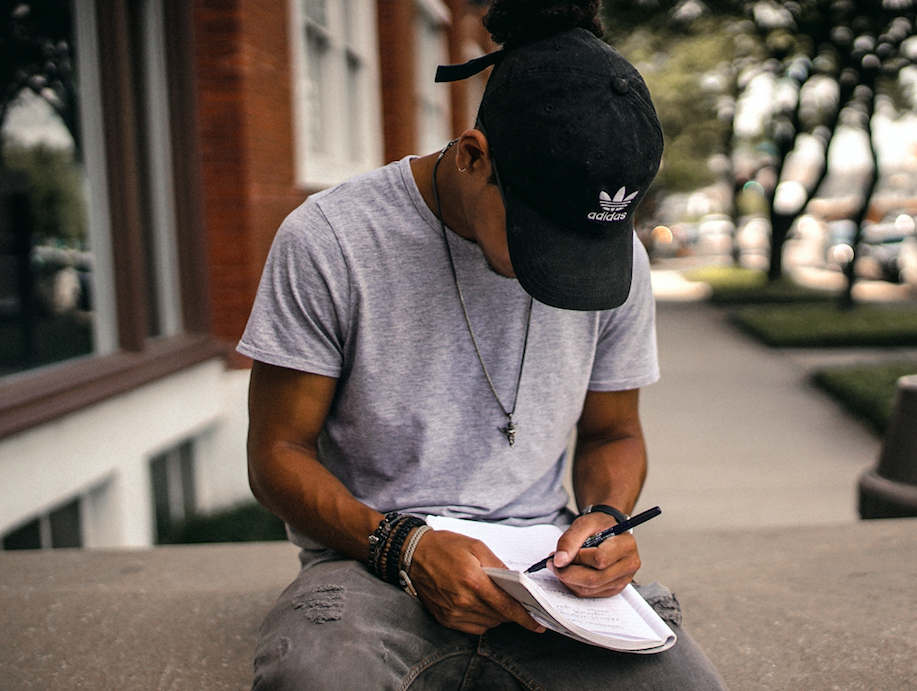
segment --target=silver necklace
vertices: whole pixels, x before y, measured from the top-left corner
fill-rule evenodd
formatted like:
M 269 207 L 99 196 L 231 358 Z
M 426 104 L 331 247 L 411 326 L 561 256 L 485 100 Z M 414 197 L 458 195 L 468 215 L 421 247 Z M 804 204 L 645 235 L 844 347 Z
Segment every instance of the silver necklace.
M 457 274 L 443 217 L 436 176 L 440 164 L 447 151 L 458 140 L 453 140 L 442 149 L 434 165 L 432 177 L 432 190 L 449 262 L 464 318 L 476 353 L 483 372 L 494 398 L 507 419 L 506 427 L 497 428 L 507 436 L 509 447 L 514 445 L 517 428 L 513 418 L 515 411 L 520 388 L 527 346 L 533 304 L 533 300 L 530 295 L 528 305 L 525 334 L 512 407 L 508 410 L 499 397 L 492 379 L 485 365 L 469 316 L 463 292 Z

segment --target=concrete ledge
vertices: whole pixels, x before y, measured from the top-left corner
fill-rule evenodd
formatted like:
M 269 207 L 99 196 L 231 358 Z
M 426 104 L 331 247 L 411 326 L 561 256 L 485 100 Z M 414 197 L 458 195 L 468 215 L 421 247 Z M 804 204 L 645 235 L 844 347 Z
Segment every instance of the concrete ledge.
M 260 622 L 283 588 L 295 577 L 298 565 L 295 548 L 287 543 L 170 547 L 139 551 L 102 552 L 67 550 L 39 552 L 0 553 L 0 689 L 45 689 L 49 691 L 71 689 L 185 691 L 239 691 L 250 689 L 254 642 Z
M 844 691 L 898 691 L 915 688 L 917 673 L 917 519 L 863 521 L 842 526 L 693 533 L 666 532 L 655 526 L 651 536 L 648 525 L 640 543 L 644 565 L 637 580 L 661 580 L 677 594 L 684 607 L 686 628 L 710 656 L 733 691 L 833 690 Z
M 917 667 L 917 519 L 899 519 L 829 527 L 705 532 L 672 531 L 649 523 L 640 534 L 643 565 L 638 581 L 658 580 L 673 588 L 684 606 L 686 626 L 718 666 L 733 691 L 821 689 L 896 691 L 913 687 Z M 250 686 L 254 639 L 264 614 L 297 571 L 296 549 L 285 543 L 160 548 L 146 551 L 0 553 L 0 689 L 19 689 L 218 690 L 242 691 Z

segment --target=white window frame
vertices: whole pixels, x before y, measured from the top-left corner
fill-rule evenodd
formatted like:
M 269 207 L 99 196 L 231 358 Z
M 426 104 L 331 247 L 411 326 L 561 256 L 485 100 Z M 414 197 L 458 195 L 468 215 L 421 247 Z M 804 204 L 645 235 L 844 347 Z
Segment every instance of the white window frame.
M 75 39 L 77 76 L 81 94 L 80 103 L 80 125 L 86 170 L 88 239 L 94 262 L 91 276 L 93 304 L 93 322 L 94 356 L 109 355 L 118 350 L 118 332 L 114 264 L 112 245 L 110 207 L 106 164 L 101 92 L 95 0 L 74 0 Z
M 147 88 L 144 103 L 140 104 L 148 113 L 147 141 L 143 143 L 148 149 L 150 165 L 149 178 L 151 189 L 151 218 L 154 252 L 153 266 L 147 268 L 155 274 L 154 283 L 156 292 L 160 330 L 159 336 L 175 336 L 183 331 L 178 260 L 176 211 L 175 206 L 173 168 L 167 75 L 163 0 L 144 0 L 143 12 L 144 44 L 144 65 Z
M 325 65 L 327 82 L 341 87 L 326 91 L 327 101 L 318 105 L 311 93 L 310 68 L 306 36 L 308 25 L 304 5 L 307 0 L 290 0 L 292 68 L 294 105 L 296 181 L 305 189 L 321 189 L 381 165 L 383 157 L 376 0 L 327 0 L 327 27 L 318 27 L 312 23 L 310 31 L 319 31 L 327 42 L 329 59 Z M 347 88 L 348 78 L 347 67 L 349 56 L 357 59 L 361 67 L 356 92 Z M 317 142 L 312 111 L 319 105 L 323 105 L 322 119 L 326 129 L 323 141 Z M 348 13 L 352 20 L 350 36 L 346 35 Z M 352 100 L 359 104 L 358 110 L 348 106 Z M 352 122 L 350 128 L 338 124 Z
M 114 262 L 111 244 L 111 224 L 102 109 L 102 96 L 99 81 L 98 37 L 96 23 L 96 0 L 74 0 L 75 48 L 77 73 L 80 90 L 80 123 L 87 184 L 87 216 L 89 247 L 94 259 L 92 275 L 94 356 L 107 355 L 118 351 L 118 333 Z M 149 149 L 152 219 L 155 259 L 149 269 L 154 272 L 161 336 L 175 336 L 183 331 L 178 263 L 177 232 L 173 191 L 171 141 L 168 129 L 169 123 L 162 0 L 144 0 L 145 55 L 144 59 L 148 89 L 147 100 L 142 106 L 149 108 L 149 140 L 140 144 Z

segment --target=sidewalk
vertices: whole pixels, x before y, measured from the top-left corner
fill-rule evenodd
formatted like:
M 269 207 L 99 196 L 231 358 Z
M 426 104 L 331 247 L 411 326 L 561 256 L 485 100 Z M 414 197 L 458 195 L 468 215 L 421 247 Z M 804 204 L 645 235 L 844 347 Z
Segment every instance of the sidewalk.
M 664 512 L 659 524 L 678 529 L 740 528 L 850 524 L 858 520 L 856 487 L 859 474 L 876 461 L 882 440 L 807 381 L 815 360 L 797 353 L 768 349 L 726 324 L 726 312 L 683 292 L 667 294 L 658 304 L 658 332 L 662 379 L 641 393 L 641 413 L 649 451 L 649 474 L 638 508 L 660 505 Z

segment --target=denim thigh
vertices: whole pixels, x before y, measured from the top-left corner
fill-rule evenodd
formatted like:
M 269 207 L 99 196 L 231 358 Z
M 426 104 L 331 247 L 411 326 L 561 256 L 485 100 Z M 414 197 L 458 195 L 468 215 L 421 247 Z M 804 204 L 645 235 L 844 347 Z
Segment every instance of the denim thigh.
M 483 637 L 479 654 L 498 658 L 506 670 L 513 666 L 523 671 L 529 683 L 522 688 L 549 691 L 615 690 L 621 691 L 725 691 L 726 687 L 718 672 L 703 652 L 680 625 L 669 623 L 679 639 L 673 647 L 660 653 L 650 654 L 623 653 L 581 643 L 551 631 L 541 634 L 535 634 L 516 625 L 506 624 L 487 632 Z
M 337 559 L 306 566 L 280 597 L 261 627 L 255 658 L 254 691 L 341 691 L 373 689 L 392 691 L 546 691 L 655 689 L 659 691 L 714 691 L 725 688 L 709 661 L 680 627 L 672 625 L 680 639 L 672 649 L 655 655 L 617 653 L 577 642 L 552 632 L 537 635 L 511 623 L 495 628 L 480 636 L 463 633 L 442 627 L 419 602 L 399 589 L 375 578 L 359 562 Z
M 263 623 L 256 648 L 254 690 L 340 691 L 370 689 L 437 689 L 422 680 L 439 679 L 445 688 L 459 689 L 469 660 L 473 656 L 479 637 L 450 630 L 438 624 L 421 603 L 401 590 L 374 577 L 358 561 L 332 560 L 306 567 L 283 593 Z

